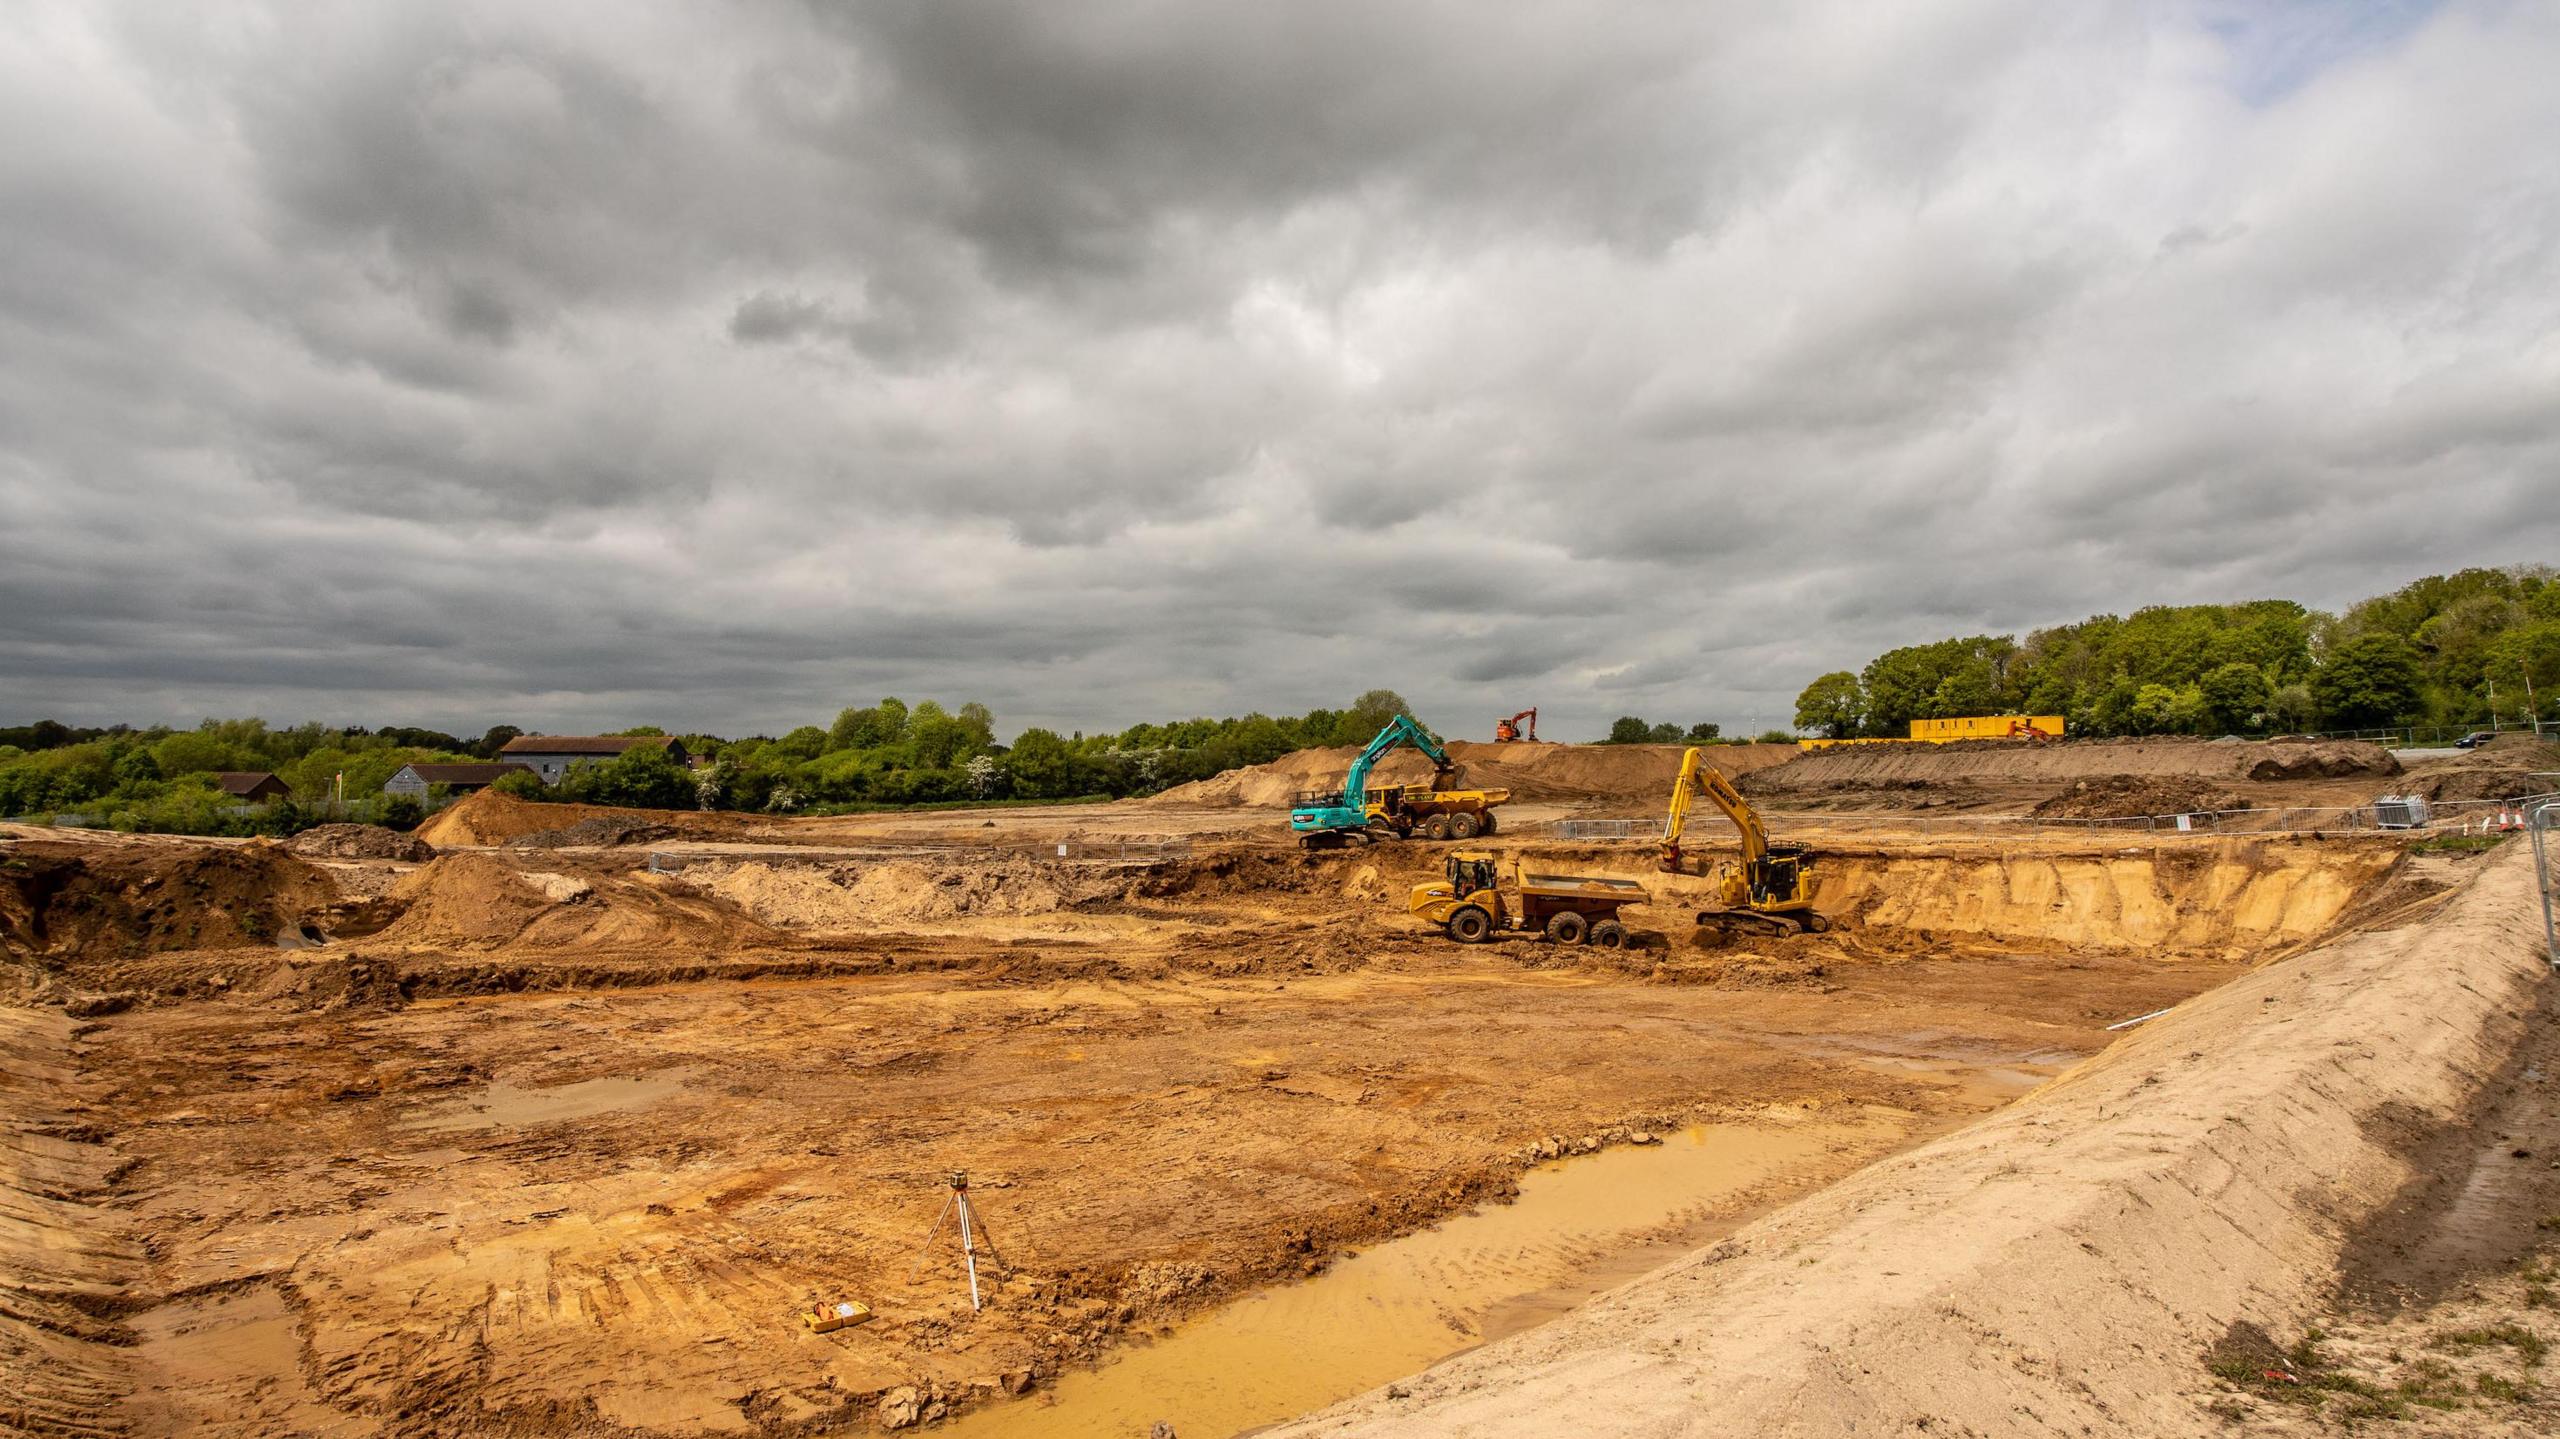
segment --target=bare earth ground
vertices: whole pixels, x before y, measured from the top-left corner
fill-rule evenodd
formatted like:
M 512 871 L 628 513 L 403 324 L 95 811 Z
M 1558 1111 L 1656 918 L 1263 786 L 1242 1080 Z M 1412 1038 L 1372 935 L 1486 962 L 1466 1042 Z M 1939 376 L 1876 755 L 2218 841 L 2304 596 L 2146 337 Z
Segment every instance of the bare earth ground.
M 1645 847 L 1492 841 L 1648 883 L 1653 943 L 1615 958 L 1524 942 L 1464 950 L 1410 921 L 1402 893 L 1440 862 L 1427 845 L 1310 858 L 1274 841 L 1270 811 L 1165 804 L 787 821 L 654 815 L 641 842 L 512 848 L 504 840 L 614 816 L 475 802 L 432 863 L 297 856 L 270 845 L 0 834 L 0 923 L 27 1007 L 0 1014 L 0 1367 L 27 1380 L 0 1408 L 0 1434 L 789 1432 L 982 1408 L 1184 1315 L 1506 1191 L 1536 1157 L 1706 1118 L 1826 1137 L 1807 1157 L 1720 1203 L 1740 1220 L 1987 1113 L 2116 1038 L 2104 1030 L 2346 932 L 2422 924 L 2478 861 L 2403 858 L 2399 841 L 1909 834 L 1871 825 L 1825 837 L 1829 937 L 1698 945 L 1684 920 L 1705 882 L 1652 874 Z M 947 1263 L 914 1264 L 948 1169 L 966 1168 L 1017 1271 L 976 1317 Z M 1546 802 L 1549 814 L 1636 803 L 1661 756 L 1611 756 Z M 1147 866 L 1055 861 L 1058 839 L 1187 834 L 1190 858 Z M 872 1303 L 872 1324 L 815 1337 L 795 1321 L 811 1299 Z M 2183 1357 L 2189 1418 L 2214 1426 L 2215 1382 L 2200 1349 Z

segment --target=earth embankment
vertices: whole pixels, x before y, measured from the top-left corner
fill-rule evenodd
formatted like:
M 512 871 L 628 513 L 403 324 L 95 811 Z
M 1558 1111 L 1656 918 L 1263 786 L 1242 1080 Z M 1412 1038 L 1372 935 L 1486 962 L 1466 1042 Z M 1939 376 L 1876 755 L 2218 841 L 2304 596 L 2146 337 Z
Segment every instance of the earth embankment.
M 1647 800 L 1658 805 L 1666 798 L 1686 747 L 1677 745 L 1584 745 L 1453 741 L 1446 747 L 1465 786 L 1508 789 L 1517 801 Z M 1266 764 L 1242 768 L 1174 788 L 1136 803 L 1154 808 L 1285 807 L 1301 791 L 1340 785 L 1359 748 L 1348 746 L 1297 751 Z M 1729 775 L 1742 775 L 1795 760 L 1802 752 L 1791 743 L 1708 746 L 1707 758 Z M 1374 784 L 1417 783 L 1433 778 L 1433 765 L 1416 751 L 1398 750 L 1371 771 Z
M 1814 1435 L 1908 1433 L 2190 1435 L 2208 1426 L 2192 1397 L 2206 1352 L 2238 1324 L 2292 1331 L 2330 1295 L 2352 1238 L 2422 1176 L 2426 1141 L 2468 1117 L 2555 982 L 2542 953 L 2529 854 L 2511 845 L 2428 921 L 2347 936 L 2196 997 L 2007 1110 L 1820 1192 L 1556 1324 L 1486 1348 L 1279 1432 L 1394 1436 L 1547 1434 L 1562 1413 L 1591 1433 Z

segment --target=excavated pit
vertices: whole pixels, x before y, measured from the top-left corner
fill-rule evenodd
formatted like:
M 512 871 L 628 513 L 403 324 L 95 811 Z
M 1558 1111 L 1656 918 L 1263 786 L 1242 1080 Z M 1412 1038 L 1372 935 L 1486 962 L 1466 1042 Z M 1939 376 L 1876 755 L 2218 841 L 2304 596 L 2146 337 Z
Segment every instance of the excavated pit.
M 1414 1319 L 1338 1366 L 1310 1358 L 1270 1420 L 1376 1382 L 1382 1354 L 1415 1364 L 1530 1320 L 1768 1208 L 1991 1111 L 2112 1042 L 2107 1029 L 2379 916 L 2407 918 L 2447 882 L 2389 840 L 1825 842 L 1818 903 L 1842 922 L 1830 935 L 1704 944 L 1685 921 L 1708 881 L 1654 873 L 1646 845 L 1568 846 L 1498 835 L 1495 848 L 1648 884 L 1644 946 L 1615 956 L 1528 941 L 1457 947 L 1404 913 L 1405 889 L 1437 871 L 1442 851 L 1422 844 L 1313 856 L 1279 843 L 1209 844 L 1161 865 L 1080 865 L 1016 844 L 799 850 L 766 837 L 749 846 L 449 848 L 430 860 L 300 860 L 268 848 L 113 841 L 12 846 L 0 908 L 22 998 L 9 1030 L 14 1192 L 45 1198 L 0 1239 L 61 1269 L 0 1318 L 0 1348 L 29 1375 L 28 1433 L 257 1434 L 346 1426 L 390 1433 L 766 1432 L 1004 1412 L 1017 1391 L 1076 1405 L 1088 1365 L 1158 1332 L 1227 1332 L 1238 1310 L 1389 1242 L 1524 1188 L 1532 1202 L 1491 1223 L 1550 1235 L 1544 1261 L 1423 1261 L 1390 1287 Z M 1669 1151 L 1631 1143 L 1700 1127 L 1777 1164 L 1697 1167 L 1646 1211 L 1592 1226 L 1588 1207 L 1539 1201 L 1549 1174 L 1604 1162 L 1649 1175 Z M 917 1257 L 951 1169 L 965 1169 L 1014 1270 L 973 1315 L 950 1253 Z M 819 1337 L 796 1316 L 837 1297 L 873 1305 L 872 1323 Z M 322 933 L 320 948 L 279 951 L 239 917 Z

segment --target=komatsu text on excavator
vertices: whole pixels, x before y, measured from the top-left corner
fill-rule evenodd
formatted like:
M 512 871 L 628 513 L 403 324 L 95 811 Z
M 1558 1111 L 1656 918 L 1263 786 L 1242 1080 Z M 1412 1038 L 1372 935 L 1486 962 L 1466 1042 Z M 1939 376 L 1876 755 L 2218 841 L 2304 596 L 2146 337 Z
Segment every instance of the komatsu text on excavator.
M 1827 931 L 1829 923 L 1812 905 L 1814 858 L 1801 845 L 1770 842 L 1760 817 L 1723 773 L 1703 760 L 1700 748 L 1686 750 L 1670 799 L 1660 866 L 1667 873 L 1685 873 L 1681 843 L 1693 794 L 1703 795 L 1733 822 L 1742 840 L 1739 862 L 1724 861 L 1717 867 L 1718 907 L 1698 913 L 1699 925 L 1781 934 Z

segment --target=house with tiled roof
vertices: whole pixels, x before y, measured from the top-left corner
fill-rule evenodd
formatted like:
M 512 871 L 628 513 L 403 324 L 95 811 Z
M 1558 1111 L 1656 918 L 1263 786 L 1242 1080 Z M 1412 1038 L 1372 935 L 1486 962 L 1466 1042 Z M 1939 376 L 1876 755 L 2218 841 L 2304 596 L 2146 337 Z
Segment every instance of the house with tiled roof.
M 575 763 L 609 762 L 636 748 L 659 748 L 680 766 L 690 764 L 690 756 L 678 739 L 671 736 L 583 736 L 524 735 L 508 741 L 499 752 L 503 760 L 531 768 L 547 783 L 556 784 Z

